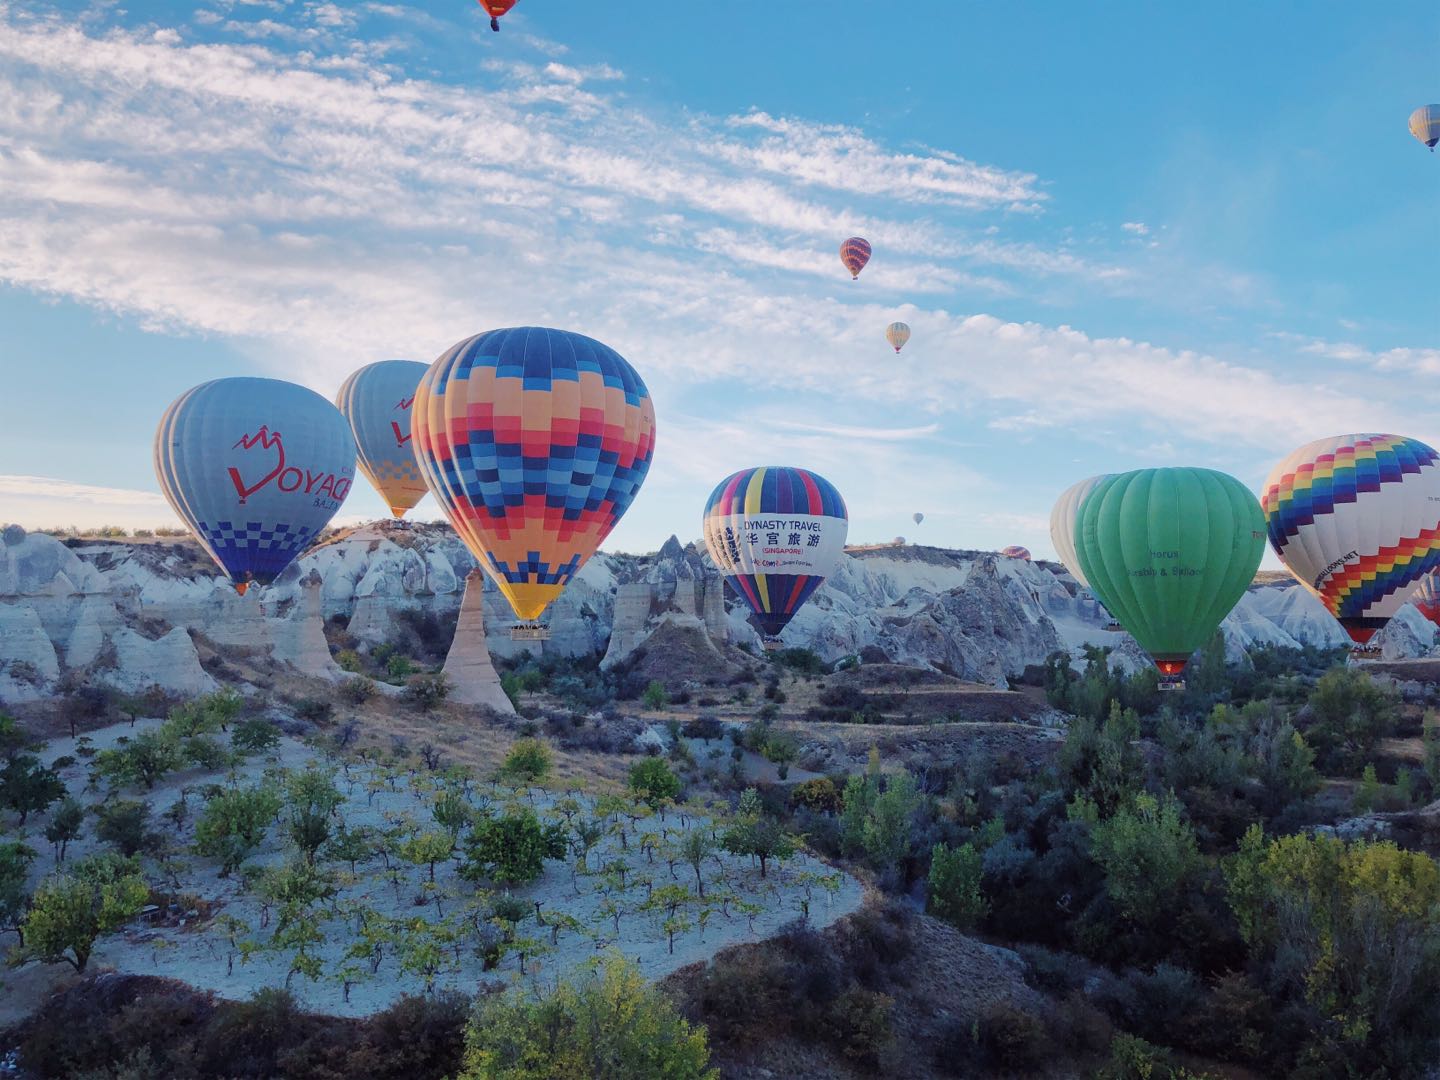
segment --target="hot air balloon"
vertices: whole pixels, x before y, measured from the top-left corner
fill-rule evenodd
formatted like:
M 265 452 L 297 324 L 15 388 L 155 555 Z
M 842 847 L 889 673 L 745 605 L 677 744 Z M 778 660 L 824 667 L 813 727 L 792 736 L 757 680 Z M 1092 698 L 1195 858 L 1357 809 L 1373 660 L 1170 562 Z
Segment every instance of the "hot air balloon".
M 753 611 L 751 621 L 764 636 L 767 648 L 776 648 L 781 631 L 839 561 L 848 528 L 848 517 L 844 501 L 831 483 L 816 474 L 801 468 L 771 466 L 741 470 L 724 479 L 710 495 L 702 517 L 704 539 L 715 564 Z
M 1174 686 L 1192 653 L 1207 642 L 1250 585 L 1264 550 L 1264 517 L 1254 495 L 1232 476 L 1203 468 L 1159 468 L 1133 471 L 1104 478 L 1082 502 L 1075 535 L 1075 552 L 1094 593 L 1153 659 L 1168 684 Z
M 1079 511 L 1085 497 L 1111 474 L 1102 474 L 1078 482 L 1063 492 L 1052 509 L 1050 520 L 1050 534 L 1053 545 L 1061 562 L 1082 587 L 1090 587 L 1080 567 L 1075 547 L 1075 527 Z
M 872 252 L 871 246 L 867 240 L 859 237 L 850 237 L 841 244 L 840 251 L 840 258 L 845 268 L 852 273 L 852 280 L 858 278 L 858 275 L 868 262 Z
M 1433 572 L 1424 576 L 1411 594 L 1409 599 L 1426 619 L 1440 626 L 1440 578 Z
M 1409 129 L 1413 136 L 1433 151 L 1440 139 L 1440 104 L 1431 104 L 1416 108 L 1409 117 Z
M 893 545 L 898 547 L 906 545 L 906 538 L 903 536 L 897 536 L 892 540 Z
M 428 368 L 426 364 L 410 361 L 392 360 L 370 364 L 346 378 L 337 395 L 336 404 L 349 423 L 357 445 L 359 468 L 386 502 L 394 516 L 400 518 L 423 498 L 428 491 L 411 446 L 411 409 L 418 385 Z
M 925 516 L 922 512 L 917 512 L 912 515 L 912 519 L 917 526 L 924 521 Z
M 494 31 L 498 32 L 500 28 L 498 18 L 508 13 L 519 0 L 477 0 L 481 7 L 491 16 L 490 23 L 490 28 Z
M 446 350 L 430 367 L 418 387 L 412 418 L 413 446 L 427 484 L 458 533 L 523 622 L 534 623 L 611 532 L 637 494 L 651 464 L 655 438 L 655 413 L 646 385 L 618 352 L 592 338 L 561 330 L 527 327 L 492 330 L 467 339 Z M 521 629 L 517 636 L 535 637 L 534 627 Z
M 1419 440 L 1388 434 L 1353 434 L 1318 440 L 1296 450 L 1275 467 L 1264 485 L 1261 502 L 1267 521 L 1270 543 L 1291 574 L 1321 599 L 1357 644 L 1364 644 L 1408 599 L 1417 581 L 1440 565 L 1440 454 Z
M 1025 561 L 1031 561 L 1031 554 L 1027 548 L 1019 545 L 1011 545 L 1004 548 L 1000 553 L 1004 557 L 1019 559 Z
M 162 491 L 172 507 L 242 595 L 250 583 L 269 584 L 309 546 L 339 508 L 352 486 L 356 459 L 355 442 L 344 416 L 323 397 L 299 385 L 273 379 L 241 377 L 210 381 L 185 392 L 167 408 L 154 437 L 154 465 Z
M 886 328 L 885 335 L 887 340 L 898 354 L 911 336 L 911 331 L 908 325 L 902 322 L 893 322 Z

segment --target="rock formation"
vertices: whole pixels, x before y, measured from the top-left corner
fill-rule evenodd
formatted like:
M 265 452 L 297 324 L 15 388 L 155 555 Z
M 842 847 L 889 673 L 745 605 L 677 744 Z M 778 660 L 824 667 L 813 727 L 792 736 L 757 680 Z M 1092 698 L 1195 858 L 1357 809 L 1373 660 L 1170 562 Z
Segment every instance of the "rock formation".
M 319 574 L 313 571 L 303 583 L 300 598 L 285 618 L 272 621 L 271 633 L 274 641 L 273 654 L 275 659 L 289 664 L 305 675 L 334 681 L 340 679 L 344 674 L 332 657 L 324 634 L 321 606 L 322 583 Z
M 451 682 L 449 700 L 462 704 L 485 706 L 506 715 L 515 715 L 514 707 L 502 688 L 486 644 L 484 592 L 487 577 L 476 568 L 467 575 L 454 639 L 442 669 Z

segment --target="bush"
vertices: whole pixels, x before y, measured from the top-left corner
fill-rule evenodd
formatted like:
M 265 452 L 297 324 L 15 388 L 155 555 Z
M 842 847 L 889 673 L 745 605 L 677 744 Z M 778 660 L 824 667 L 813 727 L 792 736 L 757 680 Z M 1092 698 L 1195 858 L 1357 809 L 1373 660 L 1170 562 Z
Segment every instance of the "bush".
M 321 698 L 302 698 L 294 704 L 294 714 L 301 719 L 314 723 L 324 723 L 330 720 L 334 712 L 334 706 L 331 701 Z
M 1321 768 L 1328 773 L 1341 771 L 1352 774 L 1371 758 L 1378 742 L 1394 728 L 1398 714 L 1398 695 L 1379 686 L 1366 674 L 1350 667 L 1336 666 L 1321 677 L 1309 697 L 1306 710 L 1312 720 L 1305 732 L 1306 738 L 1316 750 Z
M 93 810 L 97 820 L 95 835 L 97 839 L 110 845 L 124 858 L 155 850 L 161 838 L 149 829 L 151 808 L 144 802 L 128 800 L 114 800 L 100 805 Z
M 929 882 L 928 911 L 963 930 L 973 930 L 989 911 L 989 904 L 981 892 L 982 858 L 971 843 L 967 843 L 955 851 L 943 844 L 936 845 L 932 852 Z
M 345 672 L 358 673 L 364 670 L 363 660 L 355 649 L 342 649 L 337 653 L 336 658 L 337 665 Z
M 250 753 L 264 752 L 273 749 L 280 742 L 280 733 L 278 728 L 268 720 L 261 718 L 249 718 L 238 723 L 231 735 L 232 745 L 238 750 Z
M 347 703 L 353 705 L 361 705 L 372 698 L 378 692 L 374 680 L 363 676 L 357 676 L 344 680 L 339 687 L 340 697 Z
M 807 648 L 796 648 L 785 648 L 769 654 L 771 660 L 778 665 L 806 675 L 825 675 L 829 669 L 817 653 Z
M 531 783 L 540 782 L 547 778 L 552 769 L 553 755 L 546 743 L 534 738 L 526 738 L 516 741 L 499 770 L 500 779 L 510 782 L 522 782 Z
M 722 738 L 726 727 L 719 718 L 713 715 L 706 714 L 696 717 L 685 724 L 683 731 L 685 736 L 689 738 L 709 741 Z
M 657 680 L 652 680 L 646 687 L 642 695 L 642 702 L 646 708 L 653 711 L 663 709 L 668 703 L 668 697 L 664 684 Z
M 491 881 L 507 886 L 527 883 L 540 877 L 544 869 L 544 859 L 562 859 L 566 851 L 564 828 L 557 824 L 543 825 L 530 807 L 511 808 L 501 817 L 485 818 L 477 822 L 465 842 L 465 860 L 459 871 L 462 877 L 474 882 Z
M 658 808 L 663 801 L 677 798 L 681 790 L 681 782 L 662 758 L 650 757 L 635 763 L 629 771 L 629 788 L 640 798 L 653 808 Z
M 880 1063 L 880 1055 L 893 1039 L 892 1024 L 893 1000 L 885 994 L 853 986 L 837 998 L 827 1010 L 826 1021 L 827 1033 L 831 1041 L 840 1048 L 843 1054 L 868 1069 L 876 1069 Z
M 691 1028 L 661 991 L 650 986 L 632 963 L 613 953 L 593 972 L 574 981 L 567 980 L 539 995 L 519 989 L 487 999 L 479 1005 L 466 1034 L 465 1065 L 459 1080 L 494 1080 L 522 1076 L 568 1078 L 592 1077 L 596 1080 L 716 1080 L 718 1073 L 709 1067 L 709 1053 L 704 1028 Z M 623 1023 L 600 1018 L 624 1017 Z
M 789 799 L 792 806 L 802 806 L 818 813 L 837 813 L 842 805 L 841 795 L 834 782 L 828 777 L 818 777 L 798 783 L 790 791 Z
M 447 676 L 442 672 L 430 675 L 416 675 L 411 677 L 406 684 L 403 696 L 407 702 L 415 705 L 423 712 L 428 712 L 443 702 L 450 692 L 450 684 Z
M 1025 1075 L 1038 1073 L 1055 1055 L 1047 1020 L 1010 1003 L 1000 1003 L 992 1006 L 978 1018 L 976 1025 L 979 1051 L 983 1061 L 990 1067 L 1004 1072 Z

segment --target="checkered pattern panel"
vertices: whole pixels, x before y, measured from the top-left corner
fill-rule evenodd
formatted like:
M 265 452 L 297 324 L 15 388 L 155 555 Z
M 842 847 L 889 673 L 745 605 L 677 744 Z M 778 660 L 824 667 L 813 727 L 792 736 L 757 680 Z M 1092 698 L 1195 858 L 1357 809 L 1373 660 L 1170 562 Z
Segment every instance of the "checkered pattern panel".
M 270 525 L 259 522 L 235 522 L 222 520 L 211 524 L 204 521 L 198 522 L 199 530 L 223 565 L 233 565 L 242 559 L 250 568 L 249 580 L 267 585 L 301 552 L 309 545 L 315 535 L 315 530 L 282 523 Z

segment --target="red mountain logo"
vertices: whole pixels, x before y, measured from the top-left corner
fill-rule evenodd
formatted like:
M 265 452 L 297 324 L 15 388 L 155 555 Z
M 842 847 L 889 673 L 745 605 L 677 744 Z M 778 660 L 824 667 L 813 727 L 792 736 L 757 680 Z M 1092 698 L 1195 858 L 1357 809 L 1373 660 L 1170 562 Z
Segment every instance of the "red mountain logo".
M 270 433 L 267 425 L 263 425 L 252 435 L 242 436 L 231 449 L 251 450 L 258 445 L 265 449 L 277 451 L 277 460 L 273 469 L 264 475 L 255 484 L 247 485 L 236 467 L 230 465 L 228 472 L 238 494 L 240 504 L 244 505 L 248 497 L 276 478 L 285 468 L 285 453 L 279 432 Z
M 399 423 L 395 421 L 391 421 L 391 426 L 396 440 L 397 446 L 403 446 L 411 440 L 412 435 L 408 433 L 404 433 Z
M 413 394 L 410 398 L 403 398 L 397 403 L 395 407 L 397 410 L 408 411 L 412 406 L 415 399 Z

